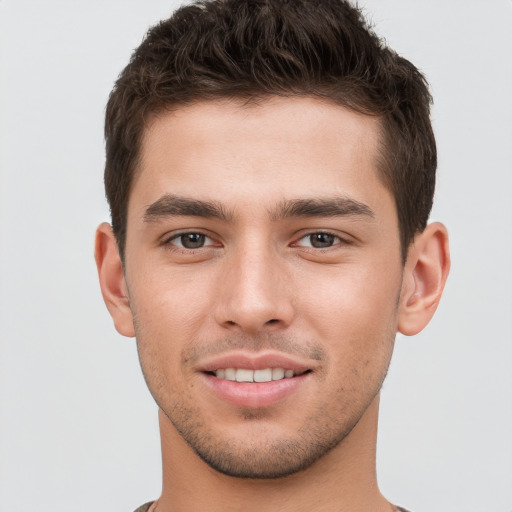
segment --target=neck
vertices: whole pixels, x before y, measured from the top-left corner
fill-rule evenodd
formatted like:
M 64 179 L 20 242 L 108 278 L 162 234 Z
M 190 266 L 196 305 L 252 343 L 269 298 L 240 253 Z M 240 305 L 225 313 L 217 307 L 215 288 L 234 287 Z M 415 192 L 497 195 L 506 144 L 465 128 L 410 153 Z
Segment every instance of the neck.
M 206 510 L 210 512 L 231 511 L 258 512 L 263 508 L 268 512 L 314 511 L 365 512 L 389 512 L 395 509 L 381 495 L 378 488 L 375 468 L 377 427 L 379 400 L 378 395 L 353 430 L 339 445 L 307 469 L 286 477 L 275 479 L 243 479 L 224 475 L 214 470 L 201 460 L 185 442 L 165 415 L 160 411 L 159 416 L 162 444 L 163 466 L 163 490 L 157 506 L 157 512 L 183 512 Z

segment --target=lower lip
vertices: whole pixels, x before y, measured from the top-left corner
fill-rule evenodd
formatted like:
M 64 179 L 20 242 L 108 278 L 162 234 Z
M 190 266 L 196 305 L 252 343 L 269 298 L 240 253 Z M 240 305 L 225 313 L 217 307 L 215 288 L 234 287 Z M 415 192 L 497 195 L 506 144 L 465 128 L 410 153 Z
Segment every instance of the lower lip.
M 268 407 L 273 405 L 288 397 L 298 390 L 310 376 L 310 372 L 295 377 L 262 383 L 251 383 L 231 381 L 224 379 L 218 378 L 210 374 L 204 373 L 205 381 L 210 388 L 219 398 L 232 404 L 238 407 L 255 409 Z

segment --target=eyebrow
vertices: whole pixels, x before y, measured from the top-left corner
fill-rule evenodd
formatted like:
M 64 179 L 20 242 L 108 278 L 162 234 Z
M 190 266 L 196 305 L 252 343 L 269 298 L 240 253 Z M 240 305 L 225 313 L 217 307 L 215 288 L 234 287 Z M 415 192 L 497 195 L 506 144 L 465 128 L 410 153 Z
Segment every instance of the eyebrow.
M 362 216 L 372 218 L 376 217 L 373 210 L 365 204 L 345 196 L 338 196 L 327 198 L 297 199 L 285 200 L 279 204 L 277 208 L 269 212 L 271 220 L 276 221 L 288 218 L 299 217 L 327 217 L 350 216 Z M 165 194 L 146 208 L 143 218 L 145 222 L 154 222 L 167 217 L 180 216 L 188 216 L 218 219 L 225 222 L 233 222 L 235 215 L 226 209 L 220 202 L 194 199 L 169 194 Z
M 171 216 L 190 216 L 208 218 L 213 218 L 228 222 L 233 220 L 233 214 L 225 209 L 220 203 L 213 201 L 206 201 L 166 194 L 146 208 L 143 218 L 145 222 L 153 222 Z
M 271 216 L 272 220 L 279 220 L 292 217 L 327 217 L 350 216 L 360 216 L 374 218 L 375 214 L 371 208 L 365 204 L 348 197 L 342 196 L 334 196 L 336 197 L 325 198 L 303 199 L 287 200 L 282 202 L 277 209 L 271 212 Z

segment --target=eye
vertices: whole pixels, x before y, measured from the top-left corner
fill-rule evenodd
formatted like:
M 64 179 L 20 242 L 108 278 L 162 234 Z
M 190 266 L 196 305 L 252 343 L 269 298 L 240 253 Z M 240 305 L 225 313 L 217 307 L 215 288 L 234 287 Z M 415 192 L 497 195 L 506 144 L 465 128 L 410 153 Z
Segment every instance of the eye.
M 297 245 L 305 247 L 310 247 L 320 249 L 324 249 L 329 248 L 343 241 L 337 236 L 330 233 L 324 232 L 317 232 L 315 233 L 311 233 L 303 237 L 298 241 Z
M 212 245 L 213 241 L 207 236 L 201 233 L 191 232 L 186 233 L 181 233 L 174 236 L 167 241 L 181 248 L 188 249 L 198 249 L 207 246 Z

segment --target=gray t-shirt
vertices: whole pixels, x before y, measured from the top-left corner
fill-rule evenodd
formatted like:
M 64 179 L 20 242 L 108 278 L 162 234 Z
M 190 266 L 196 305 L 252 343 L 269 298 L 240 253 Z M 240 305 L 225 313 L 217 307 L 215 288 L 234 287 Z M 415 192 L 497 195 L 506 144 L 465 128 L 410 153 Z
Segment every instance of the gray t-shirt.
M 145 504 L 136 509 L 134 512 L 148 512 L 149 509 L 153 502 L 149 502 Z M 396 506 L 396 512 L 411 512 L 401 507 Z
M 146 512 L 150 509 L 149 508 L 153 503 L 154 502 L 149 502 L 137 508 L 134 512 Z

